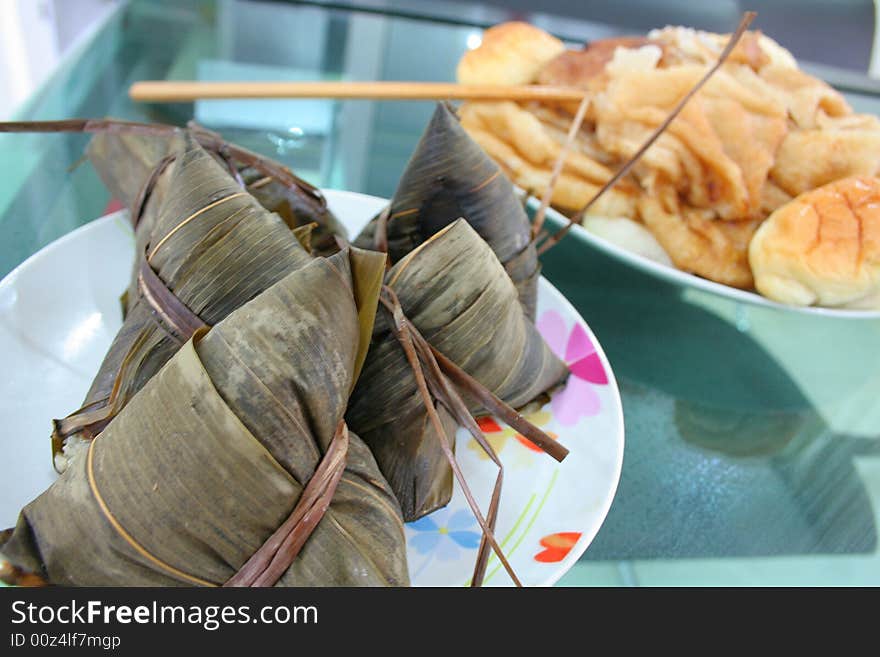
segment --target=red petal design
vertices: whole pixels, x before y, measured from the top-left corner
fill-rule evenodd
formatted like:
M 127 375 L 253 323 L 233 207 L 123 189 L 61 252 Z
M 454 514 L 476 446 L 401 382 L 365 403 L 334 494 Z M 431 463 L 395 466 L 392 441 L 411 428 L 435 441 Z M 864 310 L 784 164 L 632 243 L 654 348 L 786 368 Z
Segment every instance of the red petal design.
M 546 549 L 541 552 L 537 553 L 534 557 L 536 561 L 544 563 L 554 563 L 563 560 L 569 553 L 580 538 L 582 534 L 581 532 L 560 532 L 543 537 L 538 543 Z
M 543 450 L 521 434 L 517 433 L 515 437 L 521 444 L 527 448 L 532 451 L 539 452 L 543 452 Z M 551 432 L 547 432 L 547 435 L 554 439 L 554 440 L 559 439 L 557 435 Z
M 484 433 L 490 433 L 501 432 L 502 428 L 498 424 L 492 417 L 488 416 L 478 418 L 476 420 L 479 427 Z

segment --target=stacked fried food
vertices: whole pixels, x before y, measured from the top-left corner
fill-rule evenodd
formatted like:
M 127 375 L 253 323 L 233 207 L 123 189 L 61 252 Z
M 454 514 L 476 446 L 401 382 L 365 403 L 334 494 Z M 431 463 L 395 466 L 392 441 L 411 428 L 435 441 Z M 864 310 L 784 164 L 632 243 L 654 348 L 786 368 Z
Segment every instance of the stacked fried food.
M 832 254 L 835 262 L 819 270 L 833 270 L 833 281 L 821 275 L 807 283 L 813 294 L 789 293 L 798 286 L 764 284 L 767 239 L 750 249 L 756 231 L 766 220 L 778 224 L 788 212 L 803 211 L 792 199 L 833 182 L 837 194 L 852 186 L 852 195 L 867 203 L 880 203 L 880 186 L 864 181 L 880 173 L 880 119 L 855 113 L 841 95 L 822 81 L 802 72 L 790 52 L 759 32 L 747 32 L 726 61 L 638 162 L 631 172 L 589 209 L 592 214 L 633 222 L 649 233 L 678 268 L 737 288 L 754 289 L 783 303 L 867 307 L 880 306 L 880 245 L 867 240 L 860 248 L 840 244 L 840 234 L 857 241 L 879 229 L 875 213 L 851 211 L 825 218 L 832 224 L 851 223 L 854 229 L 839 231 L 822 252 Z M 657 129 L 718 58 L 730 36 L 671 26 L 644 36 L 601 40 L 574 51 L 547 33 L 526 23 L 506 23 L 486 30 L 481 46 L 464 54 L 458 68 L 458 81 L 468 84 L 547 84 L 583 87 L 588 93 L 589 107 L 553 191 L 552 204 L 566 214 L 576 214 Z M 546 188 L 578 104 L 575 103 L 466 102 L 459 110 L 463 126 L 522 188 L 539 194 Z M 784 240 L 785 227 L 765 230 Z M 787 250 L 788 257 L 804 260 L 805 253 Z M 827 282 L 836 288 L 833 294 L 824 294 L 821 288 Z M 788 266 L 786 276 L 811 267 Z

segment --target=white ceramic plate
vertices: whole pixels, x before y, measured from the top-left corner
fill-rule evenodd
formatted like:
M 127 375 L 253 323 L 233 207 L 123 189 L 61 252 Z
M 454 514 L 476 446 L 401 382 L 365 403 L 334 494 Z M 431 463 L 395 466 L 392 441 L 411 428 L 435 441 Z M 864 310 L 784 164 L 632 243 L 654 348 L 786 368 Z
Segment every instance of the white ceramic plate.
M 43 491 L 56 477 L 51 465 L 50 419 L 64 416 L 78 408 L 121 321 L 119 295 L 128 280 L 133 256 L 133 236 L 125 213 L 116 213 L 89 223 L 44 248 L 0 281 L 0 362 L 4 364 L 0 387 L 0 420 L 4 428 L 0 442 L 5 467 L 0 482 L 0 527 L 13 527 L 20 508 Z M 570 364 L 573 376 L 531 420 L 556 436 L 571 452 L 561 465 L 536 450 L 504 424 L 486 418 L 481 426 L 505 463 L 506 473 L 496 535 L 518 576 L 527 585 L 551 585 L 582 555 L 604 521 L 616 489 L 622 464 L 624 431 L 621 403 L 614 376 L 606 358 L 586 323 L 556 289 L 542 279 L 539 286 L 538 327 L 556 353 Z M 407 526 L 408 558 L 414 585 L 465 585 L 469 580 L 479 541 L 478 527 L 458 489 L 448 507 Z M 457 455 L 476 498 L 487 504 L 496 470 L 463 430 L 457 435 Z M 386 203 L 382 199 L 349 192 L 327 191 L 328 203 L 353 236 Z M 512 583 L 493 555 L 487 571 L 486 585 L 508 585 Z
M 591 232 L 579 225 L 575 225 L 566 239 L 575 239 L 637 269 L 682 287 L 693 287 L 737 301 L 755 305 L 771 307 L 790 312 L 829 317 L 855 319 L 880 319 L 880 310 L 855 310 L 819 307 L 805 307 L 781 304 L 754 292 L 743 290 L 705 279 L 640 255 Z M 568 223 L 568 219 L 556 210 L 549 208 L 546 215 L 548 222 L 556 228 L 564 226 Z M 537 207 L 538 201 L 532 200 L 529 204 Z

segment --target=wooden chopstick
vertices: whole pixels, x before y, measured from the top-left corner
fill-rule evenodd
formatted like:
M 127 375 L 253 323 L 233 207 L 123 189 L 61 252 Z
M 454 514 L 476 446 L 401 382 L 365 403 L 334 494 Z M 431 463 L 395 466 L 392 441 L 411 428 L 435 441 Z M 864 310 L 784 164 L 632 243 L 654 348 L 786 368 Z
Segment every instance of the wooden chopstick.
M 188 102 L 203 99 L 264 98 L 312 98 L 345 99 L 404 100 L 505 100 L 580 101 L 585 94 L 585 90 L 572 87 L 533 85 L 517 86 L 493 85 L 464 85 L 452 83 L 410 82 L 210 82 L 184 81 L 141 81 L 133 84 L 128 92 L 132 100 L 143 102 Z

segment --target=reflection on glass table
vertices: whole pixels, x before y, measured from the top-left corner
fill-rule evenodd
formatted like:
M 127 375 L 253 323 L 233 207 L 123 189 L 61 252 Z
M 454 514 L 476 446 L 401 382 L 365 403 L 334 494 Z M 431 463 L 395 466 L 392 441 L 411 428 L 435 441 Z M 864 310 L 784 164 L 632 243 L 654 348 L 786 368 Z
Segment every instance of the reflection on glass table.
M 681 583 L 713 582 L 716 564 L 720 583 L 796 583 L 858 583 L 878 580 L 880 559 L 852 568 L 854 579 L 801 563 L 798 579 L 773 567 L 781 556 L 832 555 L 876 556 L 880 409 L 875 402 L 880 381 L 877 377 L 879 322 L 819 318 L 744 304 L 663 282 L 568 240 L 559 244 L 543 271 L 580 310 L 609 354 L 621 386 L 627 430 L 625 463 L 618 495 L 602 530 L 586 554 L 587 560 L 631 560 L 621 572 L 632 582 L 676 584 L 659 565 L 669 560 L 700 565 L 696 571 L 670 570 L 685 578 Z M 743 557 L 774 557 L 760 577 L 750 578 L 752 561 Z M 590 568 L 574 571 L 565 582 L 589 583 Z
M 880 321 L 822 318 L 744 304 L 660 280 L 613 259 L 569 236 L 544 258 L 544 274 L 572 301 L 596 333 L 620 381 L 627 432 L 622 479 L 611 511 L 593 544 L 560 584 L 880 584 L 877 526 L 880 488 Z M 295 101 L 202 101 L 194 104 L 135 105 L 126 98 L 129 85 L 139 79 L 216 79 L 239 76 L 255 79 L 452 80 L 460 53 L 479 43 L 482 23 L 504 14 L 473 8 L 454 22 L 385 16 L 380 13 L 334 10 L 308 4 L 231 1 L 135 2 L 123 8 L 76 53 L 19 114 L 23 120 L 103 116 L 181 124 L 193 118 L 246 147 L 276 157 L 315 184 L 389 196 L 433 108 L 432 103 Z M 85 135 L 0 135 L 0 231 L 0 276 L 52 240 L 103 213 L 111 200 L 89 165 L 75 167 L 89 138 Z M 572 24 L 564 37 L 585 40 L 614 33 L 610 26 Z M 849 96 L 859 111 L 880 111 L 878 99 L 867 92 Z

